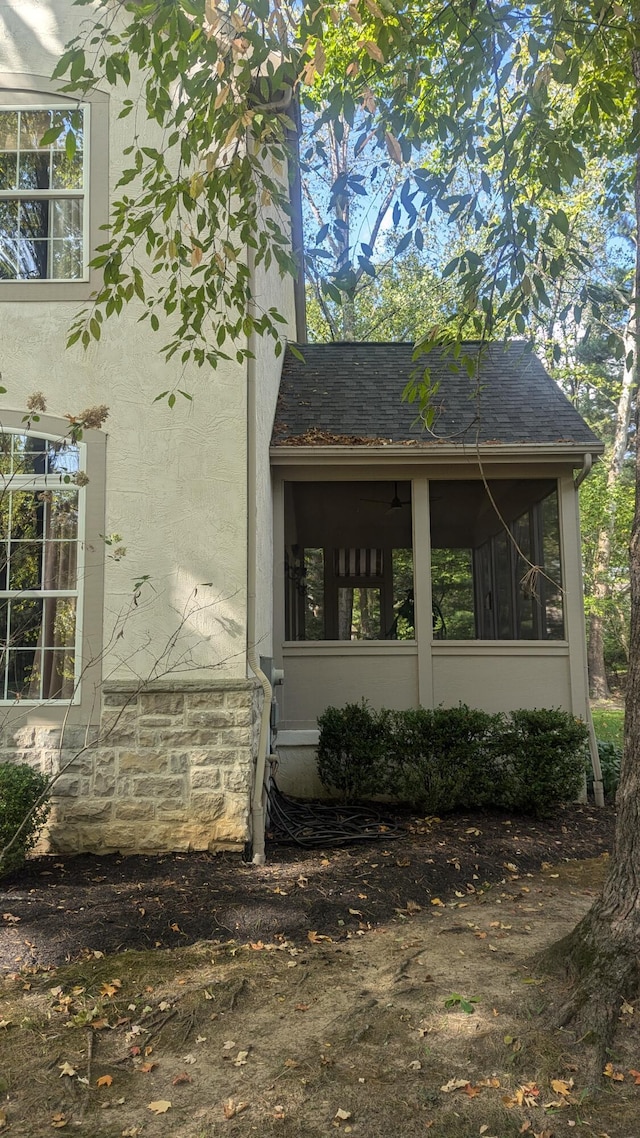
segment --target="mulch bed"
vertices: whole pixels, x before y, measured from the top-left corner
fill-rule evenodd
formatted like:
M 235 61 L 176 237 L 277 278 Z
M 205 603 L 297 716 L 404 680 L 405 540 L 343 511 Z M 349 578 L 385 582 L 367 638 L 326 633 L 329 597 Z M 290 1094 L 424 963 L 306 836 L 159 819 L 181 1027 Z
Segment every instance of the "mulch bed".
M 506 879 L 513 880 L 538 871 L 544 863 L 596 857 L 611 850 L 614 821 L 614 809 L 573 806 L 559 809 L 552 820 L 534 820 L 494 813 L 477 813 L 440 819 L 396 818 L 398 832 L 343 847 L 306 849 L 274 841 L 269 842 L 265 867 L 244 864 L 239 854 L 181 854 L 162 856 L 84 856 L 39 858 L 0 882 L 0 970 L 12 971 L 26 965 L 46 968 L 97 950 L 108 954 L 129 949 L 169 948 L 209 939 L 267 942 L 276 939 L 305 942 L 310 932 L 336 940 L 405 915 L 439 898 L 445 903 Z

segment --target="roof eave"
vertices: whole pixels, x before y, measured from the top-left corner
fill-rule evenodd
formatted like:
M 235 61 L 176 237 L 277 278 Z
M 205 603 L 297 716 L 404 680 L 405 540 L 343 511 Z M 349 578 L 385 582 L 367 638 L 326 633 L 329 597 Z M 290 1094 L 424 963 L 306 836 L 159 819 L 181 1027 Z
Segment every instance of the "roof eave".
M 420 445 L 391 443 L 383 445 L 277 445 L 270 448 L 271 463 L 275 466 L 312 465 L 318 466 L 342 464 L 351 465 L 370 465 L 373 461 L 380 464 L 409 465 L 428 461 L 466 464 L 478 462 L 478 458 L 495 463 L 521 461 L 531 461 L 567 463 L 577 467 L 582 466 L 586 455 L 599 456 L 606 449 L 601 441 L 588 442 L 480 444 L 476 447 L 442 443 Z

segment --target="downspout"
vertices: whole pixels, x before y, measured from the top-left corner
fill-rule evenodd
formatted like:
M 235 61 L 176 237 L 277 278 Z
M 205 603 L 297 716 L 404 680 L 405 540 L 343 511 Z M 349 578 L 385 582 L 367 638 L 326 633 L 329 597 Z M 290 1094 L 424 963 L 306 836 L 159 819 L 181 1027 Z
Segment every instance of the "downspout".
M 584 684 L 587 697 L 586 704 L 586 723 L 588 734 L 591 763 L 593 772 L 594 798 L 596 806 L 604 807 L 604 793 L 602 771 L 595 732 L 589 700 L 589 681 L 587 656 L 586 651 L 583 655 Z M 584 453 L 583 466 L 574 479 L 574 486 L 577 491 L 592 469 L 593 457 L 591 453 Z
M 264 690 L 250 814 L 250 836 L 253 865 L 265 865 L 265 816 L 263 800 L 272 697 L 272 688 L 268 678 L 260 666 L 256 648 L 257 627 L 257 474 L 256 385 L 255 332 L 251 331 L 246 345 L 251 353 L 247 361 L 247 662 Z M 250 281 L 254 281 L 253 251 L 248 250 Z M 249 301 L 249 311 L 253 310 L 253 300 Z

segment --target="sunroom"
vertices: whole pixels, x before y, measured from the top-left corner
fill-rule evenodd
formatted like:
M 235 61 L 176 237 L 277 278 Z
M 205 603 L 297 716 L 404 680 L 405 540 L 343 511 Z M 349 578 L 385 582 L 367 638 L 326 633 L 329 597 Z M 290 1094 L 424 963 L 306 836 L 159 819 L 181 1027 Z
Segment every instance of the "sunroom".
M 336 344 L 304 346 L 304 363 L 289 354 L 285 362 L 271 453 L 274 484 L 274 653 L 285 680 L 279 691 L 278 783 L 285 792 L 302 795 L 322 793 L 315 775 L 316 720 L 327 706 L 366 699 L 375 707 L 454 706 L 461 702 L 491 711 L 530 707 L 561 707 L 587 719 L 588 707 L 577 485 L 603 448 L 524 342 L 464 349 L 477 364 L 473 375 L 442 355 L 431 359 L 431 383 L 440 382 L 438 414 L 428 431 L 400 396 L 413 369 L 411 344 Z

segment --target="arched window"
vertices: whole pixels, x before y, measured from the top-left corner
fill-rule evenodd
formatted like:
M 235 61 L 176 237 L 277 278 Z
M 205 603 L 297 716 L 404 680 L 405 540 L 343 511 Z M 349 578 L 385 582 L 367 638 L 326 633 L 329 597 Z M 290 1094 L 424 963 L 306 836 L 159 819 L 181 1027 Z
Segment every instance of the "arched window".
M 3 427 L 0 436 L 0 702 L 79 701 L 80 649 L 84 550 L 86 444 L 63 437 L 55 437 L 37 430 Z

